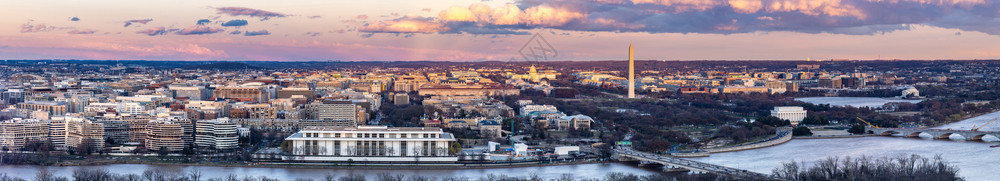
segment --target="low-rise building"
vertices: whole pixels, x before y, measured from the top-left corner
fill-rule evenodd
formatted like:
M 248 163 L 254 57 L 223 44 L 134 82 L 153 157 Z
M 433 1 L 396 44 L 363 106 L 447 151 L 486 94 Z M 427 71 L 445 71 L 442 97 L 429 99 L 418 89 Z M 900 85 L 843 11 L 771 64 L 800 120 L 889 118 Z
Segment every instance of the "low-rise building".
M 577 115 L 560 117 L 559 119 L 556 119 L 557 123 L 556 123 L 558 130 L 567 130 L 571 129 L 580 130 L 589 130 L 591 126 L 590 124 L 594 121 L 591 117 L 585 115 L 581 115 Z
M 486 120 L 479 121 L 479 126 L 480 134 L 485 138 L 497 138 L 502 137 L 502 127 L 498 121 L 490 119 Z

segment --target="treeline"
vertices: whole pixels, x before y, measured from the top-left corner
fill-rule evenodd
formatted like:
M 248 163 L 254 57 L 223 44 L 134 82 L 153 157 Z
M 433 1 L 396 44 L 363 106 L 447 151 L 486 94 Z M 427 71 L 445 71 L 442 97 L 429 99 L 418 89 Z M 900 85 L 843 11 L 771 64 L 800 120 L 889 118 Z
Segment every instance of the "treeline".
M 682 125 L 721 125 L 736 121 L 737 118 L 724 114 L 720 114 L 720 110 L 683 105 L 665 101 L 644 99 L 640 100 L 629 100 L 615 99 L 604 101 L 587 101 L 583 102 L 569 101 L 562 101 L 544 97 L 535 97 L 536 104 L 549 104 L 554 105 L 561 111 L 569 115 L 580 114 L 591 116 L 599 122 L 619 133 L 626 133 L 630 128 L 636 132 L 632 140 L 635 148 L 639 150 L 652 152 L 667 151 L 672 145 L 693 143 L 693 139 L 683 132 L 670 130 L 673 126 Z M 620 112 L 615 109 L 624 109 L 628 111 Z
M 606 175 L 602 178 L 593 178 L 577 179 L 573 174 L 564 174 L 556 178 L 545 179 L 536 174 L 523 177 L 510 176 L 499 174 L 490 174 L 479 178 L 459 177 L 432 177 L 416 175 L 405 176 L 401 174 L 380 173 L 370 177 L 358 174 L 340 176 L 328 174 L 320 178 L 297 178 L 293 181 L 414 181 L 578 181 L 662 181 L 666 180 L 685 181 L 691 180 L 704 181 L 726 181 L 745 180 L 749 178 L 742 178 L 718 175 L 709 173 L 699 174 L 678 174 L 674 175 L 660 174 L 639 175 L 628 173 L 613 172 Z M 116 174 L 104 169 L 79 169 L 74 171 L 71 177 L 57 176 L 47 170 L 41 169 L 31 181 L 68 181 L 72 180 L 79 181 L 282 181 L 281 179 L 264 176 L 238 176 L 234 174 L 219 178 L 206 178 L 200 171 L 194 170 L 184 173 L 169 172 L 154 170 L 147 170 L 140 174 Z M 27 180 L 10 176 L 0 173 L 0 181 L 27 181 Z
M 965 180 L 958 175 L 959 168 L 944 161 L 939 157 L 932 159 L 927 158 L 916 155 L 906 156 L 886 157 L 876 158 L 864 156 L 853 159 L 849 157 L 841 159 L 836 157 L 829 158 L 818 162 L 811 166 L 808 166 L 794 162 L 784 163 L 782 167 L 777 168 L 772 171 L 775 176 L 788 180 L 811 181 L 843 180 L 862 181 L 952 181 Z
M 755 122 L 738 122 L 731 125 L 725 125 L 720 127 L 714 138 L 727 138 L 733 140 L 734 143 L 739 143 L 749 141 L 754 138 L 764 137 L 775 134 L 777 130 L 776 127 L 786 126 L 790 126 L 790 122 L 786 120 L 781 120 L 778 118 L 771 116 L 759 117 Z
M 387 116 L 386 119 L 391 120 L 390 124 L 394 126 L 405 127 L 421 126 L 420 118 L 425 115 L 425 106 L 419 105 L 402 105 L 386 104 L 382 106 L 382 112 Z M 432 113 L 427 115 L 434 115 Z

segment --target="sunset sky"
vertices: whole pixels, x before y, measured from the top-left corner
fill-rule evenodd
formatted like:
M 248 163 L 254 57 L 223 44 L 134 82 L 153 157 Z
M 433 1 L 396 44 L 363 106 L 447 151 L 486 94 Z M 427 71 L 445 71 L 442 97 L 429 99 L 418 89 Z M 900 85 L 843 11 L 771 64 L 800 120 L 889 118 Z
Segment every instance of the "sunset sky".
M 472 61 L 522 59 L 518 51 L 536 33 L 545 38 L 558 53 L 552 60 L 619 60 L 627 58 L 627 44 L 635 44 L 636 59 L 673 60 L 785 60 L 830 59 L 1000 59 L 1000 1 L 994 0 L 634 0 L 405 0 L 369 0 L 353 1 L 331 0 L 207 0 L 151 1 L 119 0 L 34 0 L 30 1 L 0 1 L 0 53 L 0 59 L 203 60 L 309 61 L 314 60 L 371 61 Z

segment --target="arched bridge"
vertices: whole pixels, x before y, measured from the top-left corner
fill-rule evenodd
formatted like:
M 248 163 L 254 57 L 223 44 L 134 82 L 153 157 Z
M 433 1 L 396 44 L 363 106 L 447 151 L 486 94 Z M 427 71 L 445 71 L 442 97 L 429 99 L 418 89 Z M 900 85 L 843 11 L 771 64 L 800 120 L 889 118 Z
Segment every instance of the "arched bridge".
M 679 158 L 648 153 L 638 151 L 628 148 L 620 148 L 615 150 L 614 154 L 614 158 L 621 161 L 638 161 L 663 165 L 665 170 L 678 168 L 688 170 L 697 173 L 712 173 L 724 175 L 731 175 L 743 178 L 753 178 L 749 180 L 782 180 L 770 175 L 739 169 L 717 165 L 683 159 Z
M 950 136 L 955 135 L 960 135 L 968 141 L 982 141 L 983 136 L 991 135 L 1000 139 L 1000 132 L 992 131 L 982 131 L 960 130 L 934 129 L 908 128 L 876 128 L 868 127 L 866 131 L 869 134 L 873 134 L 887 136 L 891 136 L 895 134 L 899 134 L 905 137 L 918 137 L 922 133 L 926 133 L 935 139 L 949 139 Z

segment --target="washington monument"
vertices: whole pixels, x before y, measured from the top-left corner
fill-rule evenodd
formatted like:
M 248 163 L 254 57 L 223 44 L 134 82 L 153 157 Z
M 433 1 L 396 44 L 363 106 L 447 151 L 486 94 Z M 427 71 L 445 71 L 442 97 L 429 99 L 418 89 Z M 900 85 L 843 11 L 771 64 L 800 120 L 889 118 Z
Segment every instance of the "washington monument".
M 630 43 L 628 52 L 629 60 L 629 67 L 628 88 L 628 98 L 635 98 L 635 80 L 634 70 L 635 72 L 634 65 L 633 48 L 631 44 Z

